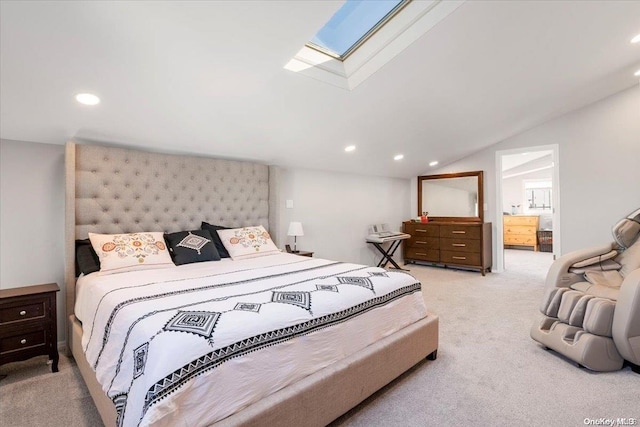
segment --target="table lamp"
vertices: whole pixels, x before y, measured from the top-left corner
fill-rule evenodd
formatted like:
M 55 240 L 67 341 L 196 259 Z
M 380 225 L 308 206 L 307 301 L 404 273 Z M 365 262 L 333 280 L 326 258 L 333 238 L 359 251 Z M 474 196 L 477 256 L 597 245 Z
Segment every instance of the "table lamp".
M 301 222 L 291 222 L 288 229 L 288 236 L 293 236 L 294 238 L 294 248 L 293 253 L 297 253 L 297 236 L 302 236 L 304 235 L 303 228 Z

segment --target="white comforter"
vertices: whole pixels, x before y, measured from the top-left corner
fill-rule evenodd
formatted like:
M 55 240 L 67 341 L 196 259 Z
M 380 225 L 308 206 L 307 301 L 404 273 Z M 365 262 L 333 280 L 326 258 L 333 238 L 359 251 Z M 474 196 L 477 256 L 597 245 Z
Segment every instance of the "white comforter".
M 227 260 L 186 265 L 168 269 L 133 272 L 101 276 L 95 273 L 79 279 L 76 314 L 83 324 L 83 349 L 103 389 L 117 406 L 119 426 L 160 425 L 183 426 L 207 425 L 224 418 L 276 391 L 426 316 L 420 285 L 415 278 L 403 272 L 286 254 L 280 254 L 241 261 Z

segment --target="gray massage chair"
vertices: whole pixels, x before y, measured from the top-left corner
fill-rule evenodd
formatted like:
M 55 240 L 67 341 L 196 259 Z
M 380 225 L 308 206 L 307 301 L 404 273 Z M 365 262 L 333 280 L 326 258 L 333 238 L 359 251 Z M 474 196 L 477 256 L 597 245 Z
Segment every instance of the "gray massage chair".
M 640 372 L 640 208 L 613 226 L 614 243 L 568 253 L 554 261 L 547 275 L 545 292 L 540 309 L 544 316 L 541 322 L 534 324 L 531 330 L 531 338 L 593 371 L 614 371 L 622 368 L 626 361 L 636 373 Z

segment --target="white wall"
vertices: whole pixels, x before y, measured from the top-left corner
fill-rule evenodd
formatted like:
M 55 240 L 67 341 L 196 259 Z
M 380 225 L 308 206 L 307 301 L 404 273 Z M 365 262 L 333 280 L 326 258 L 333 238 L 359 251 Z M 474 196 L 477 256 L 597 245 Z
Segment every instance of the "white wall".
M 65 299 L 64 268 L 64 146 L 5 140 L 0 141 L 0 289 L 4 289 L 45 283 L 56 282 L 62 290 L 57 294 L 58 338 L 62 342 L 65 338 L 65 315 L 64 303 Z
M 511 177 L 503 178 L 503 212 L 511 212 L 512 205 L 521 205 L 518 209 L 518 213 L 525 213 L 527 201 L 524 192 L 524 180 L 534 180 L 551 181 L 553 172 L 552 165 L 552 156 L 550 155 L 539 158 L 503 172 L 503 176 L 517 175 Z M 519 154 L 505 156 L 521 156 Z
M 302 222 L 305 236 L 298 238 L 298 249 L 313 251 L 315 257 L 373 265 L 381 258 L 373 246 L 365 242 L 369 226 L 375 223 L 387 223 L 392 231 L 400 230 L 402 222 L 412 217 L 409 208 L 409 180 L 355 175 L 298 169 L 284 169 L 281 176 L 282 186 L 280 198 L 281 208 L 280 234 L 276 239 L 281 248 L 287 243 L 293 244 L 293 238 L 287 238 L 286 234 L 290 220 Z M 293 209 L 285 209 L 286 199 L 295 201 Z M 399 248 L 396 255 L 401 255 Z
M 464 159 L 428 174 L 477 170 L 484 170 L 484 196 L 488 209 L 485 213 L 485 221 L 494 223 L 493 228 L 495 243 L 496 197 L 495 191 L 496 185 L 495 152 L 500 150 L 554 144 L 559 146 L 560 201 L 561 217 L 562 252 L 566 253 L 573 250 L 606 242 L 611 240 L 611 227 L 621 218 L 640 206 L 640 85 L 626 90 L 514 136 Z M 412 212 L 417 210 L 416 182 L 414 178 L 411 185 Z M 494 260 L 496 258 L 494 242 Z

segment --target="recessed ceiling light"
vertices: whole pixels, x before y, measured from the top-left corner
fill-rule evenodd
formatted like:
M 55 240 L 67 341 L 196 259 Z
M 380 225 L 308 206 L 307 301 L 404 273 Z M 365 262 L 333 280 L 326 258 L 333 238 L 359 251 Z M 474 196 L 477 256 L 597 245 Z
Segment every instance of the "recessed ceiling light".
M 356 148 L 356 146 L 354 145 L 350 145 L 346 147 L 345 147 L 344 151 L 347 152 L 351 152 L 355 150 Z
M 76 100 L 80 103 L 86 105 L 96 105 L 100 103 L 100 98 L 97 96 L 93 94 L 87 93 L 81 93 L 77 95 L 76 96 Z
M 399 154 L 395 156 L 394 155 L 394 160 L 399 161 L 397 160 L 401 160 L 405 157 L 404 156 L 403 154 Z
M 433 167 L 434 166 L 438 165 L 439 162 L 437 161 L 433 161 L 429 163 L 429 166 Z
M 640 43 L 640 34 L 637 35 L 631 39 L 631 43 Z
M 639 70 L 635 72 L 634 75 L 635 76 L 640 77 L 640 70 Z

